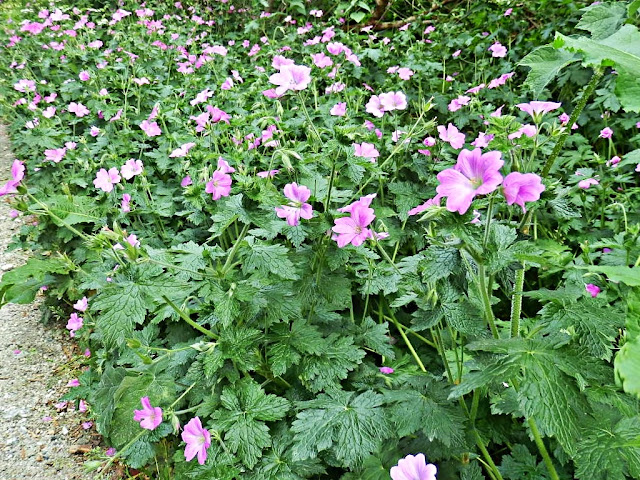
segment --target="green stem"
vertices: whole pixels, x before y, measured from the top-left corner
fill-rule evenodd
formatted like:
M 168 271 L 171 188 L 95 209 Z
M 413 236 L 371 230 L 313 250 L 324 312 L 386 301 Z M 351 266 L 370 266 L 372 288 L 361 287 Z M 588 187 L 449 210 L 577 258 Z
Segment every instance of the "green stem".
M 542 456 L 546 466 L 548 470 L 552 480 L 559 480 L 558 474 L 554 466 L 550 456 L 542 439 L 534 419 L 529 417 L 528 423 L 539 451 Z
M 306 118 L 310 125 L 312 130 L 317 138 L 317 139 L 320 143 L 322 140 L 320 135 L 314 124 L 311 119 L 301 94 L 300 94 L 298 98 L 299 98 L 302 109 Z
M 491 196 L 490 198 L 486 216 L 486 220 L 485 229 L 483 240 L 483 249 L 486 249 L 489 237 L 490 230 L 490 226 L 492 219 L 494 200 L 494 196 Z
M 334 182 L 336 166 L 335 158 L 332 163 L 332 168 L 331 173 L 327 195 L 325 203 L 324 208 L 325 213 L 329 211 L 329 205 L 330 203 L 332 190 Z
M 208 337 L 218 341 L 218 336 L 209 330 L 203 327 L 195 322 L 187 315 L 181 310 L 166 296 L 162 295 L 163 300 L 186 322 L 195 329 L 202 333 Z
M 491 470 L 487 469 L 490 474 L 492 473 L 496 480 L 503 480 L 503 478 L 485 446 L 484 443 L 477 430 L 474 427 L 473 432 L 475 437 L 476 443 L 486 461 L 490 465 Z
M 427 370 L 424 365 L 410 341 L 400 326 L 400 324 L 393 314 L 391 312 L 391 318 L 393 322 L 410 351 L 416 362 L 422 371 L 422 372 L 427 373 Z
M 604 68 L 600 67 L 595 69 L 592 77 L 574 110 L 563 132 L 560 136 L 544 166 L 541 175 L 543 178 L 548 175 L 563 147 L 566 140 L 571 132 L 571 128 L 582 112 L 591 96 L 592 96 L 598 84 L 604 73 Z
M 245 224 L 238 238 L 236 239 L 232 249 L 222 269 L 222 276 L 225 276 L 232 263 L 234 257 L 242 241 L 247 233 L 249 229 L 249 224 Z
M 522 263 L 522 268 L 516 271 L 515 278 L 514 290 L 512 298 L 510 322 L 511 322 L 511 337 L 514 338 L 519 336 L 520 326 L 520 318 L 522 306 L 523 292 L 525 272 L 525 262 Z
M 478 284 L 484 307 L 485 311 L 485 316 L 491 330 L 492 334 L 495 339 L 499 339 L 499 335 L 495 323 L 495 318 L 492 309 L 490 301 L 489 294 L 486 283 L 485 270 L 484 265 L 480 264 L 478 266 Z

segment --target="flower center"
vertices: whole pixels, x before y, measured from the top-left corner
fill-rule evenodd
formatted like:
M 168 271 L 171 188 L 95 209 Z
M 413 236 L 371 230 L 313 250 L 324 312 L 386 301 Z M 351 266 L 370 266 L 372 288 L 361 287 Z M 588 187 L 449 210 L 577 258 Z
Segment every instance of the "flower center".
M 360 226 L 356 226 L 355 229 L 355 233 L 358 234 L 362 233 L 362 227 Z
M 478 177 L 474 177 L 470 179 L 470 180 L 472 187 L 475 189 L 479 188 L 483 183 L 483 179 Z

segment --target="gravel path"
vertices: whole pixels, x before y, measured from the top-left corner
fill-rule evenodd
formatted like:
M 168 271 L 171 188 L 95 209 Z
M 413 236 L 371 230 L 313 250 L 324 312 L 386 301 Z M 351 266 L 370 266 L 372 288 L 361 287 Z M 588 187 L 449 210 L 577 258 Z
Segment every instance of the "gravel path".
M 63 365 L 71 359 L 71 346 L 62 330 L 54 327 L 46 327 L 39 321 L 40 313 L 37 305 L 16 305 L 10 304 L 0 309 L 0 480 L 65 480 L 90 478 L 81 468 L 79 455 L 70 455 L 69 450 L 74 445 L 90 443 L 89 434 L 82 431 L 80 414 L 55 405 L 63 394 L 67 391 L 66 384 L 71 373 L 67 373 Z M 10 207 L 3 196 L 0 200 L 0 274 L 23 261 L 24 254 L 15 251 L 5 252 L 12 236 L 20 227 L 19 221 L 9 218 Z M 4 184 L 10 174 L 10 166 L 13 160 L 5 130 L 0 124 L 0 184 Z

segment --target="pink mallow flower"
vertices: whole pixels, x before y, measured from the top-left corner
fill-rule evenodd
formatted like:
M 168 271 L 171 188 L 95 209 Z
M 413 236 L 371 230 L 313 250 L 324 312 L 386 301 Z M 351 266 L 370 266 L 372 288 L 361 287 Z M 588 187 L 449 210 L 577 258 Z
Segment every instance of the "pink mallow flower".
M 206 184 L 205 191 L 207 193 L 212 193 L 212 200 L 218 200 L 224 196 L 229 196 L 231 189 L 232 179 L 230 175 L 219 170 L 216 170 L 213 174 L 211 180 Z
M 5 195 L 9 193 L 13 193 L 17 192 L 16 188 L 20 183 L 24 177 L 25 168 L 24 163 L 16 159 L 12 165 L 11 171 L 12 179 L 6 182 L 4 186 L 0 187 L 0 197 Z
M 82 299 L 73 304 L 73 308 L 78 311 L 83 312 L 85 312 L 88 307 L 88 300 L 86 296 L 85 295 Z
M 501 159 L 501 151 L 491 151 L 483 154 L 479 148 L 471 151 L 465 149 L 460 152 L 456 165 L 439 173 L 436 177 L 440 183 L 436 190 L 439 195 L 447 197 L 446 208 L 451 212 L 456 212 L 463 214 L 469 209 L 474 196 L 491 193 L 501 184 L 503 178 L 499 171 L 505 162 Z
M 152 407 L 150 403 L 149 397 L 141 397 L 141 403 L 144 409 L 140 410 L 134 410 L 134 421 L 139 422 L 141 428 L 149 430 L 155 430 L 162 422 L 162 417 L 163 413 L 161 407 Z
M 439 134 L 439 138 L 444 141 L 449 143 L 454 149 L 459 149 L 464 145 L 466 136 L 458 130 L 456 126 L 450 123 L 449 123 L 447 127 L 442 126 L 438 126 L 437 130 Z
M 530 173 L 523 174 L 518 172 L 512 172 L 505 177 L 502 184 L 504 194 L 508 205 L 516 204 L 520 206 L 526 213 L 525 202 L 537 201 L 540 197 L 540 195 L 545 189 L 540 177 L 536 174 Z
M 596 298 L 601 291 L 601 289 L 597 286 L 593 284 L 585 284 L 586 291 L 593 297 L 591 298 Z
M 399 460 L 397 465 L 391 468 L 390 475 L 392 480 L 436 480 L 437 467 L 432 464 L 427 464 L 424 454 L 421 453 L 415 456 L 409 454 L 404 458 Z
M 331 108 L 330 113 L 333 116 L 344 116 L 346 113 L 346 102 L 341 102 L 336 104 Z
M 373 95 L 369 100 L 365 107 L 366 107 L 366 112 L 370 113 L 376 117 L 379 118 L 383 116 L 385 110 L 382 104 L 379 96 Z
M 129 159 L 121 168 L 121 174 L 124 179 L 128 180 L 142 173 L 143 169 L 143 162 L 138 159 Z
M 384 366 L 379 368 L 380 373 L 385 374 L 393 374 L 395 370 L 393 368 Z
M 541 118 L 542 116 L 561 107 L 561 103 L 552 102 L 544 101 L 532 101 L 528 103 L 521 103 L 516 105 L 520 110 L 529 114 L 537 123 Z
M 582 189 L 586 189 L 590 188 L 590 186 L 599 184 L 599 181 L 593 178 L 587 178 L 589 179 L 582 180 L 578 183 L 578 187 Z
M 284 194 L 291 201 L 286 205 L 282 205 L 279 207 L 275 207 L 276 214 L 280 218 L 286 218 L 288 226 L 298 226 L 300 218 L 311 219 L 313 215 L 312 207 L 309 203 L 305 203 L 309 198 L 312 192 L 305 186 L 298 186 L 296 182 L 285 185 L 284 190 Z
M 602 131 L 601 129 L 600 136 L 601 138 L 608 139 L 612 138 L 613 134 L 614 133 L 612 129 L 608 127 L 605 127 Z
M 203 428 L 200 419 L 196 416 L 186 424 L 181 435 L 182 439 L 186 444 L 186 447 L 184 452 L 186 461 L 190 461 L 197 455 L 199 464 L 204 466 L 207 456 L 207 448 L 209 448 L 211 444 L 211 439 L 209 431 Z
M 406 95 L 399 91 L 395 92 L 391 92 L 380 94 L 379 99 L 384 111 L 403 110 L 407 108 L 407 102 Z
M 113 167 L 108 170 L 102 168 L 97 172 L 96 177 L 93 182 L 95 187 L 102 190 L 107 193 L 113 191 L 113 185 L 119 183 L 121 179 L 117 167 Z
M 192 142 L 188 142 L 175 149 L 170 153 L 169 157 L 172 158 L 185 157 L 188 153 L 190 149 L 196 145 L 196 144 Z
M 496 42 L 487 49 L 492 52 L 492 57 L 497 58 L 502 58 L 506 56 L 507 52 L 507 48 L 503 46 L 500 42 Z
M 88 108 L 82 104 L 80 103 L 71 102 L 68 107 L 68 112 L 76 114 L 77 117 L 83 117 L 89 114 L 90 112 Z
M 353 143 L 354 151 L 354 155 L 357 157 L 361 157 L 369 159 L 373 164 L 378 156 L 379 158 L 379 153 L 373 144 L 365 142 L 360 143 L 362 144 Z
M 71 314 L 67 324 L 66 327 L 70 332 L 70 336 L 73 337 L 75 336 L 75 332 L 83 327 L 83 318 L 78 316 L 75 312 Z
M 373 232 L 368 227 L 375 218 L 375 214 L 373 209 L 362 205 L 353 205 L 350 212 L 350 216 L 336 219 L 332 230 L 336 235 L 332 237 L 337 243 L 340 248 L 344 247 L 350 243 L 356 247 L 362 245 L 367 238 L 373 237 Z
M 81 71 L 79 74 L 79 79 L 84 82 L 84 81 L 88 81 L 91 77 L 89 72 L 87 71 Z
M 126 193 L 122 196 L 121 206 L 121 210 L 123 213 L 127 213 L 131 211 L 131 207 L 130 205 L 131 199 L 131 195 Z
M 269 78 L 269 80 L 272 84 L 277 85 L 275 92 L 278 95 L 282 95 L 290 90 L 300 91 L 306 89 L 311 80 L 310 69 L 309 67 L 292 64 L 281 66 L 279 73 L 272 74 Z
M 149 122 L 148 120 L 144 120 L 140 125 L 140 127 L 144 132 L 147 136 L 152 137 L 161 135 L 161 130 L 157 123 L 158 122 Z

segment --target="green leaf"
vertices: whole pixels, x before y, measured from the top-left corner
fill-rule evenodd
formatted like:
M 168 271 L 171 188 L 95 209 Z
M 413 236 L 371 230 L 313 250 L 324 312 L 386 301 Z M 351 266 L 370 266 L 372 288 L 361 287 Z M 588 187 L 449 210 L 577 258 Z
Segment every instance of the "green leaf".
M 383 409 L 383 395 L 368 391 L 356 396 L 354 392 L 336 391 L 321 394 L 314 400 L 297 402 L 296 406 L 301 409 L 292 425 L 292 430 L 295 434 L 294 441 L 293 458 L 297 460 L 316 458 L 319 452 L 330 450 L 341 465 L 348 468 L 356 467 L 370 454 L 380 447 L 391 431 Z
M 0 283 L 0 306 L 10 303 L 25 304 L 31 303 L 42 286 L 54 280 L 53 274 L 66 274 L 71 271 L 73 265 L 70 261 L 63 258 L 55 257 L 51 258 L 29 258 L 25 264 L 15 268 L 3 274 Z
M 267 357 L 271 366 L 272 373 L 277 376 L 285 374 L 288 368 L 295 364 L 298 364 L 304 354 L 321 355 L 326 344 L 324 339 L 321 334 L 315 326 L 307 324 L 304 319 L 299 319 L 290 324 L 278 324 L 273 326 L 271 332 L 268 337 L 270 343 L 267 349 Z
M 286 246 L 277 244 L 263 244 L 249 239 L 248 243 L 249 248 L 245 250 L 244 261 L 242 265 L 242 269 L 244 273 L 249 273 L 257 270 L 260 273 L 266 276 L 274 274 L 284 279 L 294 280 L 298 278 L 293 264 L 287 256 L 288 250 Z
M 525 87 L 531 89 L 536 97 L 540 95 L 546 86 L 567 66 L 579 60 L 579 56 L 573 53 L 556 49 L 550 45 L 537 48 L 527 55 L 520 61 L 519 65 L 530 67 L 524 86 Z
M 97 295 L 91 304 L 91 310 L 99 312 L 96 318 L 96 329 L 102 335 L 102 339 L 106 347 L 111 348 L 115 346 L 124 344 L 126 338 L 130 337 L 136 324 L 140 324 L 144 322 L 147 309 L 147 302 L 144 288 L 131 280 L 112 282 Z
M 389 326 L 387 322 L 384 322 L 379 324 L 373 321 L 370 317 L 366 317 L 364 321 L 360 326 L 359 338 L 364 344 L 367 347 L 379 354 L 391 359 L 395 359 L 395 353 L 390 343 Z
M 339 389 L 340 380 L 346 379 L 349 372 L 362 362 L 366 352 L 355 347 L 353 338 L 349 336 L 342 336 L 333 332 L 326 340 L 326 345 L 319 355 L 308 355 L 304 357 L 301 367 L 300 379 L 309 390 L 315 393 L 323 390 Z
M 607 425 L 601 420 L 590 429 L 580 435 L 575 458 L 576 469 L 575 478 L 581 480 L 601 480 L 624 479 L 628 476 L 632 478 L 639 478 L 640 474 L 640 416 L 623 419 L 616 423 Z
M 630 341 L 627 341 L 622 347 L 616 356 L 615 361 L 615 370 L 616 378 L 622 386 L 625 392 L 635 395 L 640 398 L 640 336 Z
M 268 426 L 263 421 L 274 421 L 283 418 L 291 407 L 289 401 L 276 395 L 268 394 L 252 379 L 244 378 L 232 388 L 225 388 L 220 398 L 221 404 L 226 410 L 217 411 L 214 416 L 220 423 L 222 429 L 226 431 L 224 439 L 229 449 L 238 456 L 247 467 L 253 468 L 262 454 L 263 449 L 271 445 L 271 439 Z
M 598 39 L 607 37 L 613 34 L 624 21 L 626 17 L 627 12 L 624 4 L 618 4 L 602 3 L 587 7 L 576 28 L 589 31 L 594 39 Z
M 511 480 L 540 480 L 548 478 L 548 472 L 546 467 L 543 462 L 538 460 L 536 456 L 532 455 L 526 446 L 519 444 L 512 446 L 510 454 L 502 458 L 502 463 L 499 468 L 502 475 Z
M 568 37 L 557 33 L 556 41 L 570 51 L 579 52 L 582 56 L 584 65 L 592 67 L 611 66 L 617 71 L 616 86 L 615 91 L 624 109 L 631 112 L 640 113 L 640 78 L 637 73 L 640 69 L 640 33 L 637 27 L 627 24 L 608 37 L 596 40 L 585 37 Z
M 360 23 L 365 18 L 367 14 L 365 12 L 357 11 L 358 12 L 354 12 L 350 13 L 350 18 L 356 22 L 356 23 Z
M 635 287 L 640 286 L 640 267 L 614 266 L 589 266 L 584 268 L 591 272 L 600 273 L 604 274 L 611 281 L 616 283 L 621 282 L 631 287 Z

